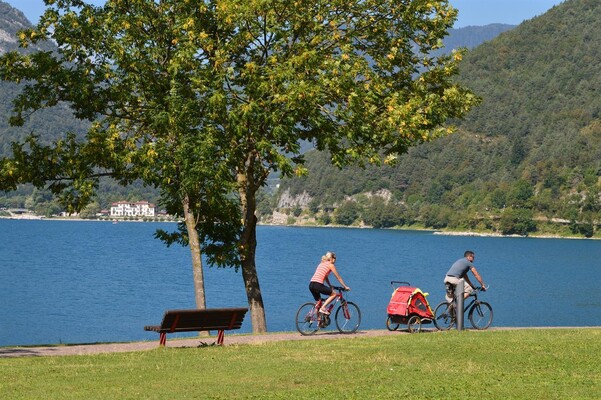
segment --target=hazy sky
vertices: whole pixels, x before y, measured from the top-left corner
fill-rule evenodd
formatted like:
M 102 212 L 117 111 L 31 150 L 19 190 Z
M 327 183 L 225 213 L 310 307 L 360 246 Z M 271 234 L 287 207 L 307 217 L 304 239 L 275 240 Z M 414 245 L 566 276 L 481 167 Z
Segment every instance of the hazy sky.
M 516 25 L 526 20 L 542 14 L 555 5 L 562 3 L 564 0 L 450 0 L 451 4 L 460 11 L 455 27 L 462 27 L 472 25 L 484 25 L 492 23 L 503 23 Z M 22 11 L 32 23 L 36 23 L 45 8 L 43 0 L 0 0 L 9 3 L 14 7 Z M 104 3 L 104 0 L 88 0 L 89 3 L 93 3 L 99 5 Z

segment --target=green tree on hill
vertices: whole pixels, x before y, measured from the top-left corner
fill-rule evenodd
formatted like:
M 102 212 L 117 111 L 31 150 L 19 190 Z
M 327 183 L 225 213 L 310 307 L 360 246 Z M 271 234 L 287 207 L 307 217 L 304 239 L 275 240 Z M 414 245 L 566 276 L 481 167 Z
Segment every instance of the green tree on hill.
M 349 226 L 353 224 L 360 214 L 360 206 L 354 201 L 346 201 L 337 207 L 334 213 L 334 220 L 337 224 Z
M 78 210 L 91 200 L 101 176 L 111 176 L 123 185 L 138 179 L 159 189 L 168 213 L 185 217 L 177 232 L 158 234 L 167 243 L 189 244 L 192 256 L 197 305 L 204 307 L 201 253 L 206 254 L 211 264 L 241 267 L 255 333 L 266 330 L 265 314 L 255 262 L 257 193 L 273 170 L 285 176 L 304 173 L 300 140 L 311 141 L 320 149 L 328 150 L 334 165 L 391 161 L 414 145 L 451 133 L 443 124 L 450 118 L 460 118 L 479 101 L 472 93 L 454 81 L 461 53 L 437 57 L 431 56 L 455 20 L 456 12 L 446 1 L 400 0 L 323 1 L 253 0 L 192 1 L 170 0 L 108 1 L 100 8 L 78 0 L 52 0 L 38 26 L 20 33 L 23 46 L 43 40 L 55 41 L 58 52 L 8 53 L 0 57 L 0 78 L 16 82 L 26 81 L 26 87 L 15 103 L 14 125 L 23 122 L 27 111 L 66 102 L 78 118 L 91 120 L 92 126 L 81 141 L 71 134 L 46 147 L 34 136 L 14 149 L 12 157 L 1 159 L 0 189 L 14 189 L 23 181 L 49 188 L 70 206 Z

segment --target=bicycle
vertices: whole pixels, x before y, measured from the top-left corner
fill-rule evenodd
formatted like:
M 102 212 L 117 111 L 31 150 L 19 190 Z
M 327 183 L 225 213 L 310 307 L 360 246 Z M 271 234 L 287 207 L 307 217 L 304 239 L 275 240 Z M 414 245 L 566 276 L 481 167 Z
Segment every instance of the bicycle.
M 477 287 L 469 296 L 465 301 L 470 301 L 464 308 L 464 315 L 467 314 L 472 326 L 476 329 L 481 330 L 487 329 L 491 325 L 493 318 L 493 311 L 491 306 L 489 303 L 478 300 L 478 292 L 487 290 L 487 288 Z M 437 305 L 434 314 L 434 322 L 436 327 L 440 330 L 448 330 L 456 324 L 455 301 L 449 302 L 444 301 Z
M 347 301 L 344 297 L 344 287 L 334 286 L 333 288 L 336 292 L 336 297 L 328 306 L 328 310 L 331 314 L 335 306 L 338 305 L 334 318 L 339 332 L 349 334 L 357 331 L 361 321 L 361 313 L 359 308 L 355 303 Z M 330 314 L 324 314 L 319 311 L 325 299 L 322 298 L 316 302 L 308 302 L 301 305 L 296 314 L 296 327 L 301 335 L 311 335 L 315 333 L 320 329 L 328 327 L 331 322 Z

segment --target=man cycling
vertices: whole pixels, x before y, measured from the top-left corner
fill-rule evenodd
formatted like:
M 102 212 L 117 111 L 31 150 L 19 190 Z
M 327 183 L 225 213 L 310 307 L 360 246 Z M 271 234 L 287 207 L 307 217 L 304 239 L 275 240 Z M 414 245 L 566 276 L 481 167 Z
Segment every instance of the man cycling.
M 450 302 L 454 299 L 454 291 L 457 284 L 462 281 L 468 284 L 464 285 L 464 298 L 466 298 L 475 290 L 468 276 L 468 271 L 471 271 L 480 284 L 483 290 L 485 290 L 485 285 L 481 277 L 473 263 L 475 256 L 474 252 L 469 250 L 464 252 L 464 257 L 458 260 L 454 263 L 446 274 L 444 281 L 446 288 L 447 286 L 446 296 L 446 300 Z

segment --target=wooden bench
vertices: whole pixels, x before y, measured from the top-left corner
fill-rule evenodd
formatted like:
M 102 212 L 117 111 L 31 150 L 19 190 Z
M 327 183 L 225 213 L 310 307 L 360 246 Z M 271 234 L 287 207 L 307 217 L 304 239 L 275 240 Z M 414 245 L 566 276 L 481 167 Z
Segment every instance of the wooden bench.
M 210 331 L 214 330 L 218 331 L 217 342 L 218 345 L 223 345 L 225 330 L 240 329 L 245 315 L 249 308 L 221 308 L 219 309 L 203 309 L 181 310 L 169 310 L 165 312 L 161 325 L 147 326 L 143 327 L 147 331 L 159 332 L 160 336 L 159 344 L 163 347 L 166 343 L 166 333 L 201 331 Z

